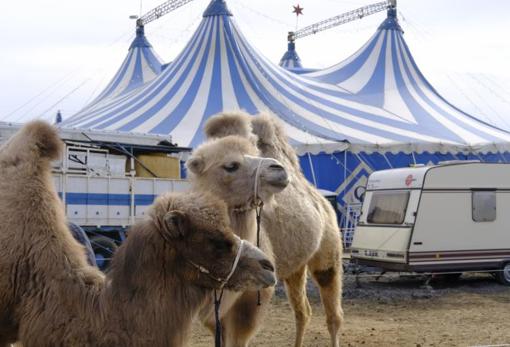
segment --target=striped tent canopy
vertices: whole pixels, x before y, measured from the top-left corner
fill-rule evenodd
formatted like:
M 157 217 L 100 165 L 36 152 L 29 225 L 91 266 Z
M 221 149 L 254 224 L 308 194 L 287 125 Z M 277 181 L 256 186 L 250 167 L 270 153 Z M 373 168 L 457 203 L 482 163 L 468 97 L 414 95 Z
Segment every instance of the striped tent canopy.
M 91 109 L 96 105 L 105 99 L 109 98 L 113 98 L 128 92 L 154 79 L 162 71 L 162 63 L 160 59 L 145 36 L 143 26 L 138 26 L 136 30 L 136 36 L 129 48 L 128 53 L 120 67 L 113 78 L 105 88 L 90 104 L 86 106 L 86 109 Z
M 303 75 L 322 82 L 333 84 L 348 91 L 359 100 L 369 105 L 382 108 L 398 116 L 404 121 L 425 127 L 429 125 L 436 129 L 444 127 L 456 132 L 459 136 L 463 137 L 463 132 L 468 132 L 477 136 L 473 142 L 497 141 L 477 130 L 488 129 L 487 124 L 455 107 L 437 92 L 420 71 L 403 37 L 403 31 L 398 22 L 395 8 L 389 8 L 387 17 L 367 43 L 352 56 L 338 64 L 326 69 Z
M 300 153 L 334 152 L 345 149 L 347 142 L 353 151 L 377 151 L 382 147 L 397 151 L 445 150 L 444 146 L 462 147 L 509 142 L 510 135 L 463 113 L 446 103 L 435 103 L 442 99 L 414 86 L 426 83 L 421 75 L 411 60 L 405 65 L 405 61 L 412 59 L 403 41 L 397 40 L 401 33 L 393 17 L 381 27 L 382 37 L 373 44 L 384 52 L 392 47 L 403 55 L 392 58 L 396 62 L 414 69 L 405 71 L 405 75 L 398 75 L 403 81 L 388 80 L 388 85 L 402 83 L 409 89 L 405 97 L 412 97 L 412 114 L 394 107 L 409 100 L 385 102 L 384 91 L 377 93 L 375 87 L 385 84 L 384 76 L 380 76 L 379 70 L 372 71 L 373 78 L 368 80 L 367 89 L 356 90 L 342 85 L 342 81 L 333 80 L 325 71 L 303 77 L 272 63 L 249 44 L 238 28 L 224 0 L 213 0 L 204 13 L 202 22 L 181 54 L 151 82 L 129 93 L 106 100 L 92 109 L 85 109 L 64 122 L 62 126 L 90 129 L 113 130 L 138 133 L 169 134 L 180 146 L 193 147 L 204 141 L 203 126 L 209 117 L 219 112 L 240 109 L 252 114 L 267 110 L 281 119 L 293 144 Z M 391 96 L 398 95 L 398 89 L 394 88 Z

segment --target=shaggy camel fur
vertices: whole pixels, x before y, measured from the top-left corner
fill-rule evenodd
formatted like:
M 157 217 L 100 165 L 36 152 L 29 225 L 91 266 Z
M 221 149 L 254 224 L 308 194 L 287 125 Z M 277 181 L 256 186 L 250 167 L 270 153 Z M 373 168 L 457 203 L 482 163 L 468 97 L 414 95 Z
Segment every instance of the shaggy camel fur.
M 147 218 L 133 226 L 129 237 L 118 250 L 114 257 L 111 269 L 105 278 L 94 268 L 87 265 L 84 253 L 67 229 L 63 207 L 53 187 L 50 168 L 50 160 L 57 158 L 61 148 L 57 133 L 48 125 L 42 122 L 33 122 L 25 127 L 0 150 L 0 283 L 0 347 L 17 340 L 25 347 L 86 346 L 94 347 L 119 346 L 182 346 L 185 342 L 193 316 L 231 270 L 235 258 L 240 250 L 240 259 L 235 272 L 226 285 L 231 290 L 256 289 L 273 285 L 275 281 L 272 265 L 266 256 L 256 247 L 248 243 L 242 244 L 229 227 L 228 212 L 224 203 L 206 194 L 193 193 L 184 195 L 170 194 L 159 197 L 149 211 Z
M 307 181 L 302 172 L 295 152 L 288 142 L 283 128 L 275 118 L 264 114 L 252 117 L 242 113 L 224 113 L 211 118 L 206 125 L 206 134 L 208 138 L 220 138 L 225 136 L 238 135 L 250 138 L 255 135 L 257 139 L 257 146 L 263 156 L 276 159 L 284 165 L 290 176 L 290 185 L 281 193 L 274 196 L 275 202 L 272 209 L 263 209 L 262 224 L 268 232 L 275 258 L 277 277 L 285 283 L 287 293 L 295 313 L 296 325 L 295 347 L 301 346 L 305 329 L 311 317 L 311 308 L 306 295 L 307 268 L 319 287 L 327 318 L 327 324 L 331 339 L 331 346 L 339 346 L 339 332 L 343 317 L 341 304 L 343 271 L 341 263 L 342 255 L 342 245 L 335 212 L 329 202 Z M 251 128 L 251 133 L 246 131 Z
M 187 165 L 190 173 L 194 191 L 207 191 L 226 202 L 228 206 L 232 226 L 236 231 L 240 231 L 239 237 L 255 243 L 257 235 L 256 217 L 254 207 L 254 195 L 255 181 L 258 181 L 258 197 L 270 208 L 273 195 L 283 190 L 288 185 L 288 177 L 286 171 L 276 160 L 257 157 L 258 151 L 253 143 L 239 136 L 231 136 L 207 142 L 195 150 Z M 224 343 L 226 347 L 246 346 L 255 333 L 268 303 L 273 293 L 273 288 L 261 292 L 261 306 L 257 306 L 257 293 L 249 290 L 241 295 L 230 294 L 225 296 L 221 309 Z M 266 230 L 261 229 L 261 249 L 268 255 L 272 253 Z M 208 327 L 212 328 L 212 313 L 208 310 L 203 310 L 202 317 Z

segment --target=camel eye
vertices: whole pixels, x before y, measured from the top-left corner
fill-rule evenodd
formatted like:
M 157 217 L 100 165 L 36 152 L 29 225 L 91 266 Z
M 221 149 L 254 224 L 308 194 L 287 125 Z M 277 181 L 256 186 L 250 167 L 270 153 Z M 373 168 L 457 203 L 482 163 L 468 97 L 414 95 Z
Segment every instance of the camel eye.
M 233 245 L 231 241 L 230 240 L 220 239 L 211 239 L 211 241 L 215 249 L 215 250 L 219 251 L 224 252 L 230 251 Z
M 239 169 L 240 165 L 238 162 L 233 162 L 223 166 L 224 170 L 231 173 L 237 171 Z

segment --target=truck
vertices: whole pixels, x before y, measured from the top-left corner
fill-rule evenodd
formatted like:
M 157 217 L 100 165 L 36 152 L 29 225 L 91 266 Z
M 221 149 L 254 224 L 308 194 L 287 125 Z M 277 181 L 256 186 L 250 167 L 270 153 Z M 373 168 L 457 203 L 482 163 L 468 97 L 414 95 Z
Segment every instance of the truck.
M 460 273 L 468 271 L 487 271 L 493 273 L 500 282 L 510 286 L 510 164 L 470 162 L 462 162 L 447 162 L 436 165 L 385 170 L 372 173 L 368 179 L 360 217 L 355 232 L 351 249 L 351 261 L 359 265 L 372 266 L 388 271 L 427 273 Z
M 64 143 L 64 149 L 61 159 L 53 163 L 53 179 L 57 191 L 64 204 L 68 220 L 84 229 L 91 242 L 95 254 L 98 267 L 104 269 L 108 267 L 111 256 L 117 247 L 126 237 L 129 227 L 144 216 L 147 209 L 158 195 L 167 192 L 186 191 L 189 187 L 189 182 L 182 178 L 182 164 L 190 150 L 171 143 L 171 137 L 166 136 L 139 134 L 129 134 L 118 132 L 60 128 L 59 133 Z M 0 143 L 4 142 L 20 128 L 22 124 L 2 123 L 0 127 Z

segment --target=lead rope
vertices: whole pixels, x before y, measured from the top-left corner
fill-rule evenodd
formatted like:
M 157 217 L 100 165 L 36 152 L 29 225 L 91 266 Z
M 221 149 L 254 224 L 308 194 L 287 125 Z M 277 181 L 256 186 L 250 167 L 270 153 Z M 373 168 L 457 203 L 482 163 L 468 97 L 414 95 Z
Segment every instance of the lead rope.
M 221 347 L 222 343 L 222 329 L 219 310 L 220 312 L 220 307 L 223 294 L 223 289 L 221 289 L 220 294 L 218 297 L 217 290 L 214 290 L 214 303 L 215 325 L 215 347 Z
M 263 203 L 261 200 L 260 202 L 256 207 L 256 212 L 257 232 L 257 247 L 261 248 L 260 247 L 260 231 L 261 219 L 261 215 L 263 207 Z M 257 293 L 257 305 L 260 306 L 261 304 L 261 299 L 260 290 L 258 290 Z
M 263 205 L 263 201 L 259 197 L 258 190 L 259 186 L 260 172 L 261 165 L 264 160 L 262 157 L 259 162 L 256 170 L 254 188 L 254 200 L 256 215 L 256 221 L 257 225 L 256 238 L 257 247 L 260 248 L 260 232 L 261 216 Z M 257 292 L 257 306 L 261 306 L 261 298 L 260 289 Z
M 222 343 L 222 329 L 220 317 L 220 306 L 224 291 L 224 287 L 228 282 L 234 273 L 238 265 L 244 244 L 244 240 L 240 239 L 240 245 L 235 258 L 230 272 L 227 276 L 222 282 L 219 289 L 219 296 L 218 294 L 218 290 L 214 289 L 214 303 L 215 325 L 215 347 L 221 347 Z

